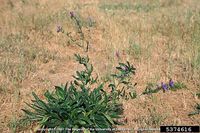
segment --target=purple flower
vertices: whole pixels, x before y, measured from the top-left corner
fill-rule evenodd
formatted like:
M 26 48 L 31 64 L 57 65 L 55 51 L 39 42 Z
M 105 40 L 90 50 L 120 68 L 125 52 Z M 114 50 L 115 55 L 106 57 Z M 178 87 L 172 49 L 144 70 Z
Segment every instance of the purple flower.
M 174 87 L 174 83 L 172 79 L 169 80 L 169 85 L 171 88 Z
M 75 16 L 73 11 L 70 12 L 70 17 L 73 18 Z
M 168 90 L 168 88 L 167 84 L 165 84 L 162 82 L 161 81 L 161 86 L 164 91 Z
M 129 69 L 125 66 L 120 67 L 125 71 L 127 71 Z
M 57 26 L 57 33 L 62 32 L 62 27 L 61 26 Z

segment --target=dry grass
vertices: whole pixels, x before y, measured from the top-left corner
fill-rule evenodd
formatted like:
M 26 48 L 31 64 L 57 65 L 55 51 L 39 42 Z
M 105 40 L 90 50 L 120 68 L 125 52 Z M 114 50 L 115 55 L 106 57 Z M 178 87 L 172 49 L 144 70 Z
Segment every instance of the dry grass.
M 165 93 L 160 92 L 152 97 L 142 96 L 134 100 L 123 101 L 125 110 L 124 116 L 128 118 L 128 123 L 124 127 L 131 127 L 135 128 L 144 127 L 157 127 L 160 125 L 200 125 L 200 115 L 192 117 L 187 116 L 188 112 L 192 111 L 195 104 L 199 99 L 194 96 L 200 86 L 200 0 L 134 0 L 136 1 L 126 0 L 122 2 L 119 0 L 99 0 L 81 0 L 72 2 L 63 0 L 52 1 L 48 0 L 10 0 L 6 1 L 0 0 L 0 36 L 0 132 L 16 132 L 17 121 L 22 115 L 21 109 L 24 108 L 24 102 L 31 100 L 31 92 L 33 91 L 40 95 L 46 90 L 51 88 L 55 85 L 63 83 L 70 79 L 75 70 L 80 69 L 73 59 L 73 53 L 81 53 L 86 54 L 83 50 L 75 45 L 69 45 L 65 36 L 56 32 L 56 25 L 62 25 L 65 30 L 73 31 L 73 25 L 68 14 L 70 10 L 80 14 L 85 21 L 90 16 L 95 23 L 94 25 L 86 35 L 89 39 L 90 44 L 88 53 L 94 66 L 96 73 L 103 79 L 107 78 L 108 74 L 112 72 L 118 61 L 129 61 L 137 68 L 136 75 L 133 82 L 137 82 L 137 92 L 142 94 L 147 83 L 152 82 L 160 83 L 162 81 L 167 82 L 169 78 L 182 82 L 187 85 L 188 89 Z M 115 55 L 118 50 L 120 58 Z M 30 128 L 24 132 L 29 132 Z

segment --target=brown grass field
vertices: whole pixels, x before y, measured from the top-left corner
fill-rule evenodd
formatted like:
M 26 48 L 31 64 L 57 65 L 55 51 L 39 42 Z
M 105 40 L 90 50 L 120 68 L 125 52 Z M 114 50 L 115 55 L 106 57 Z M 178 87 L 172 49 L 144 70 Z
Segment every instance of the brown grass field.
M 32 98 L 32 91 L 41 97 L 46 90 L 54 90 L 55 85 L 65 84 L 68 81 L 72 80 L 72 76 L 76 70 L 81 69 L 72 56 L 76 53 L 89 56 L 94 67 L 94 72 L 103 80 L 107 79 L 109 74 L 115 70 L 115 66 L 120 62 L 128 61 L 136 67 L 136 74 L 133 78 L 133 83 L 137 83 L 136 91 L 140 95 L 145 89 L 147 83 L 156 83 L 167 82 L 170 78 L 185 84 L 188 88 L 175 91 L 160 92 L 150 96 L 144 95 L 128 101 L 122 100 L 124 111 L 124 115 L 127 119 L 127 124 L 120 127 L 127 128 L 146 128 L 150 127 L 155 128 L 161 125 L 200 125 L 200 115 L 196 115 L 189 117 L 188 114 L 194 110 L 196 103 L 200 103 L 200 99 L 196 95 L 200 90 L 200 0 L 75 0 L 0 0 L 0 133 L 21 132 L 32 132 L 36 125 L 33 125 L 22 129 L 17 126 L 18 120 L 24 115 L 21 109 L 25 108 L 25 102 L 30 102 Z M 67 43 L 68 39 L 64 34 L 55 32 L 57 25 L 62 25 L 63 29 L 70 31 L 74 31 L 72 22 L 69 15 L 70 10 L 79 15 L 86 25 L 90 19 L 92 26 L 88 28 L 82 28 L 89 43 L 88 53 L 76 45 Z M 115 56 L 117 51 L 120 56 Z

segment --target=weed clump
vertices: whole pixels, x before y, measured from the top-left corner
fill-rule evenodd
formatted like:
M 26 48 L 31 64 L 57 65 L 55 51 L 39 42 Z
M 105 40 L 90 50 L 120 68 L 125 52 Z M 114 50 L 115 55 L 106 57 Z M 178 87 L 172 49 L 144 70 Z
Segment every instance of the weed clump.
M 136 70 L 127 60 L 126 64 L 124 63 L 119 63 L 119 66 L 115 68 L 119 71 L 115 74 L 110 75 L 112 76 L 111 84 L 110 82 L 109 86 L 112 90 L 112 94 L 116 96 L 116 98 L 123 98 L 127 100 L 130 98 L 133 99 L 137 97 L 136 90 L 135 92 L 135 87 L 137 84 L 138 83 L 132 84 L 131 81 L 132 78 L 131 77 L 132 73 L 134 75 Z
M 143 95 L 147 95 L 159 92 L 161 90 L 163 90 L 163 92 L 170 91 L 168 90 L 174 91 L 181 90 L 179 89 L 187 88 L 185 84 L 178 81 L 176 82 L 171 79 L 170 79 L 168 83 L 161 82 L 161 83 L 160 87 L 158 84 L 152 83 L 148 83 L 145 90 L 142 94 Z
M 41 99 L 33 92 L 32 94 L 34 98 L 31 104 L 26 103 L 30 109 L 23 109 L 27 120 L 38 123 L 41 129 L 43 130 L 51 128 L 55 129 L 63 129 L 61 130 L 69 129 L 71 130 L 75 128 L 93 129 L 95 130 L 98 128 L 112 128 L 119 124 L 124 124 L 117 120 L 122 117 L 123 109 L 118 99 L 120 93 L 116 95 L 118 85 L 125 84 L 128 89 L 130 86 L 130 82 L 124 79 L 130 79 L 125 77 L 130 77 L 131 73 L 135 73 L 134 69 L 127 61 L 127 65 L 120 63 L 120 66 L 116 68 L 121 72 L 113 75 L 118 81 L 117 85 L 116 83 L 110 84 L 110 87 L 112 87 L 112 93 L 107 93 L 104 89 L 104 83 L 98 83 L 98 77 L 93 78 L 92 74 L 93 70 L 93 65 L 89 63 L 89 57 L 82 57 L 78 54 L 75 54 L 76 61 L 80 64 L 83 65 L 85 69 L 81 71 L 76 71 L 76 75 L 73 76 L 74 80 L 75 81 L 67 82 L 65 86 L 61 85 L 55 87 L 55 92 L 46 91 L 44 95 L 45 101 Z M 135 94 L 130 93 L 130 97 L 135 97 Z M 97 86 L 92 89 L 92 85 Z M 119 91 L 123 93 L 125 91 Z

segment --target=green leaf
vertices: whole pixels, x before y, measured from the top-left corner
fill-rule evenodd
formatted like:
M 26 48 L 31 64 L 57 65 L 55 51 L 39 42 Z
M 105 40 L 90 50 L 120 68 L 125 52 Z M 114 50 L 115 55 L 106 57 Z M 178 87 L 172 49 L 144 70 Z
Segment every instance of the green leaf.
M 41 120 L 43 117 L 42 116 L 29 111 L 24 109 L 22 109 L 23 113 L 24 111 L 25 113 L 30 120 L 33 121 Z
M 56 92 L 55 92 L 58 97 L 58 98 L 63 99 L 65 99 L 65 93 L 64 88 L 63 88 L 59 86 L 55 86 L 56 90 Z
M 83 132 L 85 133 L 89 133 L 91 132 L 87 129 L 84 129 Z
M 49 118 L 50 117 L 47 116 L 43 117 L 44 118 L 40 121 L 40 125 L 41 123 L 42 125 L 48 121 Z
M 26 105 L 33 109 L 38 113 L 42 114 L 46 113 L 46 110 L 45 110 L 41 107 L 34 104 L 31 104 L 25 103 Z
M 129 67 L 131 67 L 129 62 L 127 61 L 128 68 Z
M 46 103 L 39 99 L 35 93 L 33 92 L 32 94 L 34 97 L 38 105 L 45 109 L 47 112 L 49 110 L 48 105 L 47 107 Z
M 191 116 L 195 115 L 200 114 L 200 112 L 199 111 L 196 111 L 189 113 L 188 116 Z
M 126 85 L 130 83 L 126 81 L 122 81 L 121 83 L 126 84 Z
M 47 90 L 44 95 L 47 99 L 49 102 L 55 102 L 57 100 L 50 94 L 51 93 Z
M 111 117 L 108 115 L 104 113 L 102 113 L 111 124 L 114 125 L 114 123 Z

